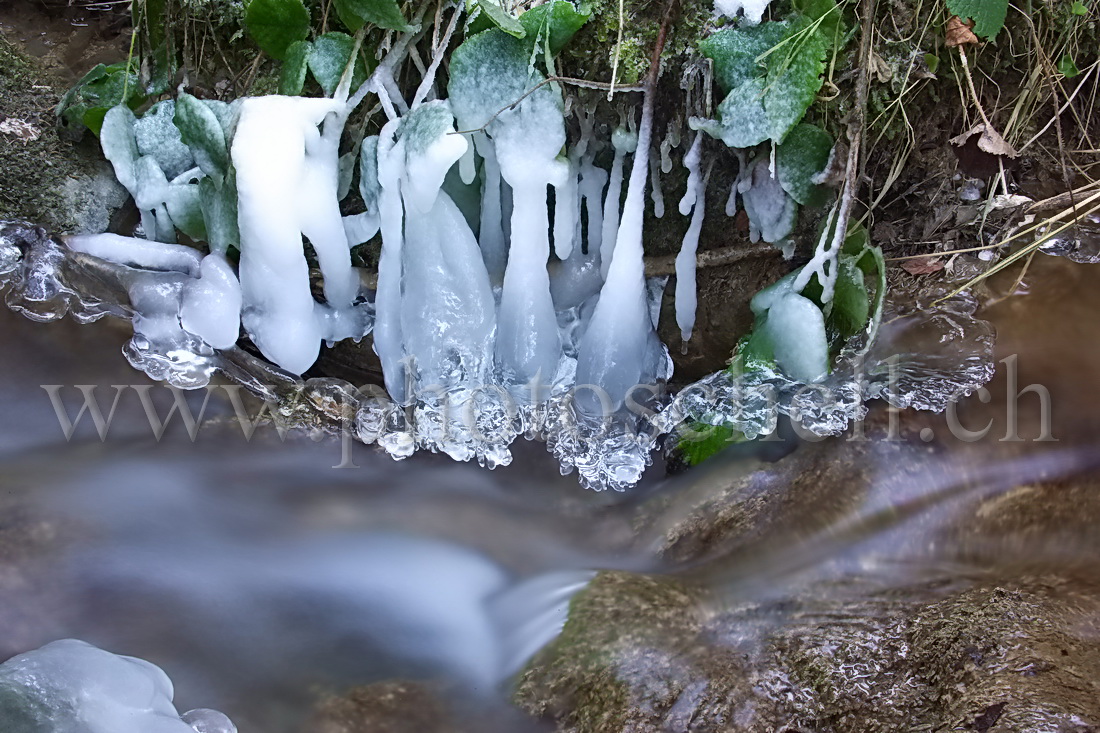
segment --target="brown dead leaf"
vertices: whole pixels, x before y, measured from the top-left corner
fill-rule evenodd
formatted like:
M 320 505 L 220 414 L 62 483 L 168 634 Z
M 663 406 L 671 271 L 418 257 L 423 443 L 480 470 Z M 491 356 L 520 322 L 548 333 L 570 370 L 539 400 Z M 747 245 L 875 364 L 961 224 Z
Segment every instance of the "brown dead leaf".
M 972 20 L 963 22 L 958 16 L 953 16 L 947 21 L 945 32 L 947 47 L 955 47 L 979 43 L 979 39 L 971 30 L 974 24 Z
M 880 56 L 872 51 L 869 57 L 869 65 L 870 69 L 875 75 L 877 79 L 881 84 L 889 81 L 894 77 L 894 71 L 890 65 Z
M 911 274 L 916 276 L 925 275 L 937 272 L 944 269 L 944 264 L 940 261 L 938 257 L 929 256 L 905 260 L 901 264 L 902 269 Z
M 1013 167 L 1018 154 L 1012 146 L 1005 141 L 998 131 L 980 122 L 968 131 L 949 140 L 951 146 L 959 160 L 960 167 L 966 175 L 975 178 L 986 178 L 998 172 L 1002 165 L 1007 169 Z

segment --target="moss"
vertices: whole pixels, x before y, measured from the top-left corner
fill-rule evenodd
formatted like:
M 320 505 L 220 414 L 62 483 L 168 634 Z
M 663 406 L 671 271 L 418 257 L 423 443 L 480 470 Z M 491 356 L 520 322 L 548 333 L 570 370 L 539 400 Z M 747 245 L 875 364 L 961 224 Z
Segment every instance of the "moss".
M 33 127 L 35 139 L 22 139 L 12 134 L 0 134 L 0 168 L 3 172 L 3 182 L 0 186 L 0 219 L 22 219 L 60 230 L 72 230 L 77 224 L 66 192 L 69 181 L 91 177 L 98 166 L 99 154 L 93 141 L 75 143 L 61 138 L 56 127 L 53 110 L 63 91 L 56 80 L 46 74 L 0 34 L 0 99 L 5 100 L 1 118 L 24 122 Z

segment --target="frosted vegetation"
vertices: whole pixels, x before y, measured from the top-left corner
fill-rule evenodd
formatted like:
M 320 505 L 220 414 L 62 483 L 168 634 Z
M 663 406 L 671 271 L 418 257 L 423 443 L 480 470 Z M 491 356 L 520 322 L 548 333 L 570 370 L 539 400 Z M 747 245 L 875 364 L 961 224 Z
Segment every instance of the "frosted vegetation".
M 822 183 L 834 143 L 826 132 L 801 120 L 819 88 L 826 50 L 843 32 L 833 2 L 815 3 L 816 13 L 756 24 L 765 4 L 718 3 L 718 11 L 747 17 L 699 41 L 726 95 L 713 119 L 690 117 L 688 130 L 673 125 L 655 136 L 651 93 L 622 108 L 621 124 L 609 131 L 554 76 L 554 56 L 589 17 L 567 0 L 555 0 L 514 18 L 493 4 L 478 3 L 442 77 L 441 63 L 464 12 L 457 7 L 435 27 L 439 37 L 416 90 L 399 90 L 394 78 L 429 25 L 397 16 L 369 20 L 395 30 L 392 43 L 369 76 L 358 52 L 362 37 L 330 32 L 312 41 L 257 37 L 283 64 L 280 94 L 221 103 L 197 99 L 183 92 L 136 117 L 125 104 L 107 110 L 99 133 L 103 151 L 142 214 L 134 238 L 110 234 L 67 237 L 68 250 L 119 265 L 101 278 L 126 295 L 120 308 L 86 294 L 83 273 L 53 244 L 9 249 L 8 275 L 22 291 L 12 304 L 43 320 L 69 309 L 86 320 L 108 313 L 132 318 L 135 335 L 125 353 L 136 366 L 182 387 L 200 387 L 219 369 L 263 395 L 286 398 L 316 361 L 322 344 L 370 336 L 383 369 L 386 394 L 361 392 L 327 379 L 323 392 L 352 419 L 357 436 L 401 459 L 422 448 L 492 467 L 510 462 L 509 444 L 520 435 L 541 440 L 586 487 L 624 489 L 638 481 L 660 436 L 699 419 L 752 438 L 759 428 L 734 418 L 737 389 L 720 389 L 707 404 L 681 399 L 657 418 L 673 364 L 655 329 L 665 280 L 644 277 L 645 211 L 666 217 L 661 179 L 674 165 L 671 151 L 691 136 L 681 160 L 689 179 L 677 209 L 687 231 L 676 264 L 676 321 L 686 341 L 694 330 L 696 254 L 704 221 L 715 139 L 730 147 L 741 165 L 726 211 L 745 209 L 753 241 L 770 241 L 790 256 L 800 206 L 823 206 L 831 196 Z M 756 327 L 740 344 L 730 369 L 710 380 L 781 385 L 774 411 L 791 413 L 793 386 L 835 380 L 854 406 L 829 421 L 808 421 L 829 433 L 858 415 L 871 381 L 835 366 L 868 352 L 884 308 L 885 278 L 881 253 L 847 231 L 834 206 L 825 221 L 811 262 L 753 298 Z M 377 136 L 344 129 L 351 114 L 367 99 L 387 116 Z M 377 237 L 382 241 L 376 283 L 352 264 L 351 249 Z M 325 98 L 301 97 L 307 72 L 325 89 Z M 242 330 L 269 365 L 236 347 Z
M 225 715 L 214 710 L 198 709 L 180 715 L 172 703 L 174 692 L 171 680 L 159 667 L 142 659 L 116 655 L 80 641 L 68 639 L 53 642 L 41 648 L 12 658 L 0 665 L 0 716 L 8 733 L 236 733 L 237 729 Z

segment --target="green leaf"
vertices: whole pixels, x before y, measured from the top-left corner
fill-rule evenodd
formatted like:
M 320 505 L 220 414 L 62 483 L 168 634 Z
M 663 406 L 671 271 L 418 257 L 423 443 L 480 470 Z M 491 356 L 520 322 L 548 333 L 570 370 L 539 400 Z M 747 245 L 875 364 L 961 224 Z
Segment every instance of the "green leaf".
M 118 63 L 108 66 L 100 64 L 91 70 L 64 96 L 56 109 L 56 114 L 69 124 L 84 125 L 98 135 L 107 111 L 113 107 L 124 103 L 131 108 L 135 108 L 145 101 L 145 96 L 141 88 L 137 74 L 132 69 L 128 72 L 126 63 Z
M 770 138 L 781 143 L 786 135 L 802 118 L 823 84 L 822 75 L 825 69 L 827 44 L 819 31 L 811 30 L 805 21 L 794 23 L 781 45 L 766 55 L 767 77 L 764 105 L 768 121 Z
M 310 15 L 302 0 L 251 0 L 245 11 L 244 24 L 250 34 L 263 51 L 278 60 L 284 60 L 291 45 L 297 41 L 303 41 L 308 37 L 310 28 Z
M 229 153 L 224 131 L 214 111 L 193 96 L 182 92 L 176 102 L 174 122 L 180 131 L 183 142 L 189 147 L 197 164 L 207 176 L 213 177 L 217 183 L 221 182 L 229 166 Z
M 519 20 L 526 32 L 527 37 L 533 40 L 548 33 L 551 54 L 558 54 L 593 15 L 587 7 L 579 10 L 569 0 L 553 0 L 535 7 L 521 15 Z
M 358 31 L 363 25 L 368 23 L 382 28 L 405 31 L 409 26 L 401 10 L 397 0 L 333 0 L 338 15 L 343 23 L 352 31 Z
M 354 39 L 349 35 L 338 32 L 332 32 L 319 37 L 314 41 L 312 50 L 308 57 L 308 66 L 314 77 L 321 86 L 327 96 L 331 96 L 337 87 L 355 46 Z M 356 60 L 353 72 L 352 89 L 356 88 L 368 78 L 368 71 L 361 55 Z
M 281 68 L 278 91 L 280 95 L 291 96 L 297 96 L 302 93 L 308 66 L 308 61 L 313 49 L 313 45 L 307 41 L 296 41 L 288 47 L 285 60 Z
M 1088 14 L 1088 10 L 1085 4 L 1079 0 L 1077 0 L 1071 4 L 1070 11 L 1073 15 L 1084 16 Z
M 696 466 L 732 444 L 746 442 L 744 435 L 730 425 L 721 425 L 715 426 L 694 422 L 689 426 L 681 428 L 678 435 L 679 439 L 676 448 L 682 460 L 690 466 Z
M 819 186 L 813 183 L 812 179 L 826 167 L 833 144 L 831 136 L 821 128 L 807 123 L 802 123 L 793 128 L 784 141 L 776 150 L 776 168 L 779 181 L 783 189 L 798 203 L 804 205 L 819 205 L 824 197 Z
M 848 30 L 839 7 L 834 0 L 793 0 L 792 6 L 799 13 L 812 21 L 819 21 L 817 28 L 829 45 L 841 42 L 847 34 Z
M 1072 78 L 1080 74 L 1080 72 L 1073 59 L 1069 54 L 1065 54 L 1058 63 L 1057 68 L 1062 75 L 1067 78 Z
M 1007 14 L 1008 0 L 946 0 L 947 7 L 951 13 L 963 20 L 971 19 L 975 23 L 973 30 L 975 34 L 986 39 L 991 39 L 1003 28 Z
M 937 55 L 930 53 L 926 53 L 923 57 L 930 73 L 935 74 L 938 68 L 940 61 L 939 57 Z
M 176 184 L 168 187 L 165 203 L 170 216 L 175 226 L 187 236 L 195 241 L 206 241 L 207 235 L 203 212 L 201 204 L 200 189 L 199 184 Z
M 864 279 L 864 273 L 857 264 L 856 258 L 849 256 L 841 256 L 837 261 L 838 272 L 828 320 L 829 325 L 844 343 L 865 328 L 870 318 L 869 294 Z
M 740 26 L 719 30 L 698 44 L 702 54 L 713 61 L 715 78 L 724 91 L 729 93 L 749 80 L 762 75 L 764 68 L 756 59 L 783 40 L 788 26 L 787 22 L 768 22 L 753 26 Z
M 525 26 L 516 18 L 510 14 L 495 0 L 478 0 L 478 6 L 486 17 L 499 29 L 517 38 L 524 38 L 526 34 Z
M 198 184 L 202 211 L 208 242 L 212 251 L 226 253 L 230 246 L 239 248 L 240 240 L 238 224 L 238 210 L 235 174 L 231 167 L 220 188 L 211 178 L 203 178 Z

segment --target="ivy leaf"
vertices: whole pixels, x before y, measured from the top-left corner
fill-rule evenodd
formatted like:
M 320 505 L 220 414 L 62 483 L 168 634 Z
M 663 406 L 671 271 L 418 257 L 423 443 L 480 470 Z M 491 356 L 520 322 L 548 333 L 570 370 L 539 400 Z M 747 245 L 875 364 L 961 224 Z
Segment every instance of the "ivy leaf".
M 538 38 L 541 32 L 545 38 L 548 31 L 550 52 L 555 55 L 560 52 L 592 16 L 591 10 L 583 7 L 579 10 L 569 0 L 554 0 L 531 9 L 520 16 L 519 21 L 530 39 Z
M 776 165 L 778 178 L 783 189 L 798 203 L 804 205 L 819 205 L 824 197 L 819 186 L 813 183 L 812 179 L 826 167 L 833 144 L 831 136 L 820 127 L 804 123 L 796 126 L 789 132 L 785 140 L 776 148 Z
M 952 14 L 963 20 L 969 19 L 974 21 L 973 33 L 988 40 L 994 37 L 1003 28 L 1007 14 L 1008 0 L 946 0 L 947 7 Z
M 193 96 L 182 92 L 177 101 L 174 120 L 180 131 L 183 142 L 188 145 L 197 164 L 205 174 L 220 184 L 229 166 L 229 154 L 225 133 L 214 111 Z
M 297 41 L 303 41 L 308 37 L 310 28 L 310 15 L 302 0 L 251 0 L 245 11 L 244 24 L 250 34 L 263 51 L 278 60 L 284 60 L 291 45 Z
M 296 41 L 288 47 L 286 55 L 280 74 L 278 91 L 280 95 L 291 96 L 297 96 L 301 94 L 304 86 L 308 65 L 308 61 L 314 47 L 309 41 Z
M 338 31 L 323 35 L 315 40 L 307 61 L 309 69 L 324 91 L 327 96 L 331 96 L 337 87 L 355 46 L 354 38 Z M 356 88 L 365 81 L 369 73 L 361 55 L 356 60 L 353 72 L 352 89 Z
M 486 17 L 499 29 L 517 38 L 524 38 L 526 34 L 526 29 L 520 21 L 509 13 L 495 0 L 478 0 L 478 6 Z
M 409 26 L 401 10 L 397 0 L 333 0 L 338 15 L 343 23 L 352 31 L 358 31 L 363 25 L 368 23 L 382 28 L 403 31 L 408 30 Z
M 685 428 L 681 428 L 676 448 L 682 460 L 689 466 L 697 466 L 705 460 L 718 453 L 731 444 L 745 442 L 746 438 L 742 433 L 730 425 L 720 425 L 714 426 L 696 422 Z
M 1084 16 L 1088 14 L 1088 10 L 1085 4 L 1079 0 L 1075 0 L 1071 6 L 1070 11 L 1073 15 L 1080 16 Z
M 69 124 L 84 125 L 98 135 L 108 110 L 123 103 L 133 109 L 146 100 L 137 75 L 125 62 L 109 65 L 99 64 L 88 72 L 75 86 L 66 93 L 56 109 L 56 114 Z
M 819 31 L 810 29 L 807 21 L 792 24 L 791 32 L 786 35 L 784 44 L 774 49 L 765 59 L 767 70 L 767 79 L 764 105 L 768 120 L 770 138 L 781 143 L 786 135 L 803 117 L 823 83 L 822 77 L 827 50 L 827 43 Z

